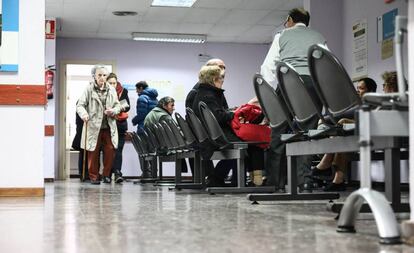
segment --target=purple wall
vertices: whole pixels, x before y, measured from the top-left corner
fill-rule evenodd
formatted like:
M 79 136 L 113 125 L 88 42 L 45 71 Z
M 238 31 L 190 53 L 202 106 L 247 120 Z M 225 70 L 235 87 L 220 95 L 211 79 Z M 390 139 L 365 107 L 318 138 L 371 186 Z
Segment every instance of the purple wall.
M 305 8 L 309 11 L 311 16 L 310 23 L 310 27 L 318 31 L 326 38 L 329 49 L 342 61 L 343 57 L 343 34 L 342 30 L 343 26 L 343 0 L 332 0 L 328 1 L 324 0 L 308 0 L 308 2 L 305 2 Z
M 116 61 L 116 72 L 122 84 L 133 84 L 141 80 L 169 80 L 173 84 L 182 84 L 184 88 L 183 98 L 198 80 L 198 71 L 205 62 L 199 62 L 198 54 L 207 54 L 224 60 L 226 64 L 226 79 L 224 85 L 229 106 L 235 106 L 245 103 L 254 96 L 252 81 L 253 76 L 260 68 L 268 49 L 268 45 L 221 43 L 208 43 L 200 45 L 164 43 L 152 43 L 121 40 L 75 39 L 57 39 L 56 61 L 59 66 L 61 60 L 89 61 L 87 60 Z M 127 144 L 124 148 L 123 155 L 123 166 L 122 171 L 125 176 L 135 176 L 140 175 L 138 159 L 131 145 Z M 134 117 L 137 97 L 135 91 L 129 90 L 129 96 L 131 103 L 130 117 Z M 164 175 L 170 176 L 174 174 L 174 164 L 164 164 Z M 178 101 L 176 103 L 176 111 L 183 115 L 185 115 L 184 100 Z M 129 131 L 135 130 L 129 118 Z
M 67 59 L 86 60 L 114 60 L 116 63 L 117 73 L 121 82 L 133 84 L 140 80 L 170 80 L 174 82 L 184 84 L 186 94 L 198 80 L 198 71 L 203 64 L 197 60 L 200 53 L 223 59 L 227 65 L 226 78 L 224 86 L 229 105 L 234 106 L 248 101 L 254 94 L 252 83 L 252 77 L 259 69 L 268 49 L 267 45 L 220 43 L 210 43 L 198 45 L 184 44 L 151 43 L 122 40 L 65 39 L 64 39 L 58 39 L 57 44 L 57 62 Z

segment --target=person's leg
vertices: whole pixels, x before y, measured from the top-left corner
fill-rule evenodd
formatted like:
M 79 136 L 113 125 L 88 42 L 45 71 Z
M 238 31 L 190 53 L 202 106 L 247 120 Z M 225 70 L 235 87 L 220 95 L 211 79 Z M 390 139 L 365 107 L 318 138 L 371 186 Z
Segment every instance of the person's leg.
M 99 182 L 99 174 L 100 160 L 99 162 L 100 153 L 102 142 L 102 135 L 103 131 L 101 130 L 98 135 L 97 139 L 97 143 L 94 151 L 88 151 L 88 161 L 89 177 L 91 181 L 91 183 L 96 184 L 100 183 Z
M 264 165 L 264 150 L 256 146 L 250 145 L 249 144 L 248 151 L 248 163 L 247 161 L 248 167 L 248 171 L 249 171 L 251 175 L 251 179 L 254 185 L 259 186 L 261 186 L 263 182 L 262 176 L 262 171 L 265 166 Z
M 325 154 L 321 160 L 316 167 L 319 170 L 324 170 L 329 169 L 332 165 L 333 160 L 334 158 L 334 154 L 328 153 L 330 154 Z
M 276 186 L 277 188 L 284 189 L 286 182 L 286 174 L 287 176 L 286 168 L 287 170 L 286 163 L 282 161 L 286 158 L 285 148 L 285 144 L 280 139 L 282 134 L 287 132 L 289 126 L 285 126 L 280 129 L 276 129 L 272 128 L 271 137 L 270 147 L 267 154 L 267 162 L 266 160 L 267 167 L 265 165 L 267 178 L 266 185 L 272 186 Z
M 115 182 L 118 183 L 122 182 L 123 181 L 121 169 L 122 169 L 122 154 L 125 142 L 125 133 L 120 133 L 118 136 L 118 147 L 115 152 L 115 156 L 113 165 L 112 170 L 112 172 L 115 176 Z
M 344 182 L 344 178 L 346 171 L 349 159 L 348 154 L 344 153 L 336 153 L 334 159 L 332 163 L 332 166 L 335 170 L 335 175 L 333 180 L 332 183 L 327 186 L 324 190 L 327 191 L 345 191 L 346 187 Z
M 103 172 L 104 182 L 108 183 L 110 182 L 110 178 L 109 177 L 111 173 L 112 167 L 114 161 L 115 153 L 115 149 L 112 143 L 111 138 L 110 129 L 106 129 L 101 132 L 103 132 L 102 137 L 103 150 L 104 154 L 103 161 L 104 165 Z

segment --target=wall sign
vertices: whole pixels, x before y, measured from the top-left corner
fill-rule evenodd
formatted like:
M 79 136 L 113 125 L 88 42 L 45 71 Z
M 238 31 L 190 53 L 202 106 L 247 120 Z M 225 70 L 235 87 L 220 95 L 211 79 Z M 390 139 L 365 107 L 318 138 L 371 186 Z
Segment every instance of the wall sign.
M 367 76 L 368 75 L 367 64 L 368 66 L 367 32 L 367 19 L 355 21 L 352 27 L 353 39 L 353 59 L 352 63 L 353 68 L 352 79 L 355 81 Z
M 18 46 L 19 24 L 19 0 L 0 0 L 0 61 L 0 71 L 11 72 L 18 72 Z

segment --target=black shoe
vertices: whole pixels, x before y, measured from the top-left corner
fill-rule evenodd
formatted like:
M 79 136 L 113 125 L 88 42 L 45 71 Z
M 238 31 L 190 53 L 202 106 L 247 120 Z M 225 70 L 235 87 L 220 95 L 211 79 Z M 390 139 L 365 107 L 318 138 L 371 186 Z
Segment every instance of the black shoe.
M 206 186 L 209 187 L 225 187 L 226 185 L 223 178 L 223 180 L 218 180 L 217 178 L 209 176 L 206 180 Z
M 122 183 L 124 180 L 122 176 L 122 174 L 120 170 L 116 170 L 114 174 L 115 176 L 115 180 L 114 178 L 115 183 Z
M 312 166 L 311 169 L 311 176 L 314 177 L 320 178 L 321 177 L 331 177 L 332 175 L 332 169 L 330 168 L 322 170 L 317 168 L 316 166 Z
M 325 192 L 331 192 L 346 191 L 346 186 L 344 182 L 337 184 L 336 183 L 332 183 L 326 186 L 324 189 Z
M 92 180 L 89 182 L 93 185 L 100 185 L 101 182 L 98 180 Z
M 116 173 L 115 177 L 115 181 L 114 179 L 115 183 L 117 183 L 118 184 L 123 182 L 124 180 L 122 176 L 121 175 L 117 175 Z
M 102 178 L 102 182 L 105 183 L 111 183 L 111 178 L 106 176 L 103 176 Z

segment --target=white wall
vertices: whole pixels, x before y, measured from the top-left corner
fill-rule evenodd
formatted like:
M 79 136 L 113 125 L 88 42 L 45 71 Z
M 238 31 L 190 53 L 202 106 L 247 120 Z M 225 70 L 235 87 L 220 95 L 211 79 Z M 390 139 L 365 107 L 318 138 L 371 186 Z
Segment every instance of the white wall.
M 44 178 L 55 178 L 55 167 L 58 165 L 55 162 L 55 140 L 57 135 L 56 126 L 55 129 L 54 136 L 44 136 L 44 150 L 45 154 L 44 159 Z M 55 73 L 54 84 L 54 99 L 48 99 L 47 107 L 46 105 L 45 109 L 44 116 L 45 125 L 55 125 L 55 117 L 56 119 L 55 110 L 55 103 L 57 94 L 56 91 L 57 78 Z M 45 39 L 45 66 L 56 65 L 56 38 L 54 39 Z M 46 20 L 52 20 L 56 21 L 56 18 L 46 18 Z
M 2 120 L 2 124 L 0 124 L 0 138 L 1 142 L 0 149 L 0 175 L 0 188 L 24 188 L 28 187 L 39 188 L 44 186 L 43 172 L 44 154 L 43 142 L 44 132 L 44 106 L 0 106 L 0 113 Z M 20 1 L 19 12 L 19 73 L 0 73 L 0 84 L 20 84 L 43 85 L 44 81 L 44 33 L 45 3 L 41 0 L 29 0 L 24 1 Z

